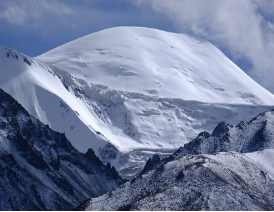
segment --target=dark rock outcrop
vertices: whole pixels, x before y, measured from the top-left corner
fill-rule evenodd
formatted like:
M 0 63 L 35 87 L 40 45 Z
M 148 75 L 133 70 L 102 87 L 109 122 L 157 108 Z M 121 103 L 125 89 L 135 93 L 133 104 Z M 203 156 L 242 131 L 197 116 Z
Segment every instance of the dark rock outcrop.
M 0 210 L 70 210 L 74 208 L 87 198 L 99 196 L 111 190 L 121 184 L 122 180 L 115 169 L 109 165 L 104 165 L 90 148 L 85 154 L 83 154 L 74 149 L 64 134 L 53 131 L 48 125 L 45 125 L 33 117 L 29 115 L 25 109 L 9 95 L 0 89 L 0 188 Z M 10 53 L 10 56 L 15 56 Z

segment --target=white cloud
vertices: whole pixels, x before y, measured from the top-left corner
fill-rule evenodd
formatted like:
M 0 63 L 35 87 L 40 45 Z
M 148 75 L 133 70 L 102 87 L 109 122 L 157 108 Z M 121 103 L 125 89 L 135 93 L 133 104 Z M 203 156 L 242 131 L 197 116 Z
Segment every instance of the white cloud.
M 1 0 L 0 5 L 0 18 L 8 22 L 9 23 L 21 26 L 40 27 L 44 21 L 47 21 L 47 17 L 56 16 L 60 18 L 64 18 L 66 16 L 73 14 L 73 9 L 67 5 L 63 3 L 57 1 L 51 0 L 12 0 Z
M 193 34 L 211 41 L 217 46 L 229 49 L 235 60 L 240 59 L 248 59 L 254 67 L 248 73 L 256 80 L 272 92 L 274 92 L 274 61 L 273 57 L 274 53 L 274 25 L 273 21 L 274 17 L 274 1 L 270 0 L 245 0 L 241 1 L 231 0 L 222 1 L 218 0 L 138 0 L 137 3 L 141 6 L 150 6 L 156 11 L 165 15 L 172 20 L 179 31 Z

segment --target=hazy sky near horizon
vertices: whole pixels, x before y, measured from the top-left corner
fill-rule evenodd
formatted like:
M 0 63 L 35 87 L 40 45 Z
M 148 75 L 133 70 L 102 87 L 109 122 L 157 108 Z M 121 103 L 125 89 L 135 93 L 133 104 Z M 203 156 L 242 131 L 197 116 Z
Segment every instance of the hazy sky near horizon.
M 219 48 L 232 60 L 254 79 L 269 90 L 274 93 L 274 59 L 272 58 L 274 54 L 274 1 L 270 0 L 246 0 L 242 1 L 230 0 L 221 1 L 215 0 L 96 0 L 0 0 L 0 45 L 8 46 L 31 56 L 36 56 L 60 45 L 88 34 L 104 29 L 117 26 L 139 26 L 155 28 L 167 31 L 182 33 L 187 33 L 210 41 Z

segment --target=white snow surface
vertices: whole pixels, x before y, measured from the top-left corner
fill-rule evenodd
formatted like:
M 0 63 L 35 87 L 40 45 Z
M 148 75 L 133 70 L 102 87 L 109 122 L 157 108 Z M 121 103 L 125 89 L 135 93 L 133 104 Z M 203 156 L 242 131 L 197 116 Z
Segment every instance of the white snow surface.
M 51 127 L 54 131 L 64 132 L 75 148 L 81 152 L 86 152 L 89 147 L 106 162 L 108 159 L 125 177 L 132 176 L 142 169 L 148 157 L 154 154 L 166 155 L 170 154 L 183 145 L 196 137 L 200 132 L 205 130 L 211 132 L 219 122 L 224 121 L 234 125 L 241 121 L 246 121 L 259 113 L 273 108 L 265 105 L 273 104 L 274 96 L 252 80 L 242 71 L 211 44 L 186 35 L 180 35 L 151 29 L 127 27 L 120 27 L 106 30 L 84 37 L 53 50 L 35 59 L 24 55 L 16 51 L 0 46 L 0 87 L 15 98 L 29 113 Z M 117 149 L 116 155 L 109 157 L 109 151 L 102 151 L 107 143 L 113 144 Z M 188 82 L 189 76 L 194 83 Z M 199 101 L 189 101 L 190 98 Z M 189 73 L 188 77 L 183 73 Z M 173 67 L 174 63 L 178 68 Z
M 36 58 L 66 71 L 86 81 L 107 86 L 114 89 L 172 98 L 180 98 L 186 100 L 194 100 L 214 103 L 261 104 L 274 105 L 274 99 L 273 95 L 254 81 L 222 53 L 222 52 L 209 42 L 184 34 L 177 34 L 148 28 L 136 27 L 117 27 L 100 31 L 75 40 L 52 50 Z
M 32 115 L 37 118 L 42 122 L 49 125 L 53 129 L 60 132 L 64 132 L 77 150 L 84 152 L 89 148 L 97 149 L 106 143 L 105 139 L 98 136 L 92 131 L 99 130 L 99 127 L 86 104 L 82 100 L 75 97 L 73 93 L 69 92 L 64 86 L 60 80 L 53 72 L 52 68 L 42 63 L 13 50 L 2 47 L 0 49 L 0 58 L 1 64 L 0 71 L 1 75 L 0 80 L 0 87 L 14 98 Z M 27 64 L 24 60 L 29 61 L 31 65 Z

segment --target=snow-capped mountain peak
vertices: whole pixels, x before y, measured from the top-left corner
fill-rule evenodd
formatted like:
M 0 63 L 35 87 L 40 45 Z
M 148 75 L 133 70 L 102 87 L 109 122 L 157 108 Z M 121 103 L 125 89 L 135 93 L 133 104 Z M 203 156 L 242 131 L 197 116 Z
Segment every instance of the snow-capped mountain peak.
M 147 159 L 155 153 L 164 156 L 172 153 L 181 146 L 193 139 L 202 131 L 212 131 L 218 122 L 225 121 L 230 124 L 236 124 L 241 120 L 248 121 L 249 117 L 270 109 L 267 105 L 273 103 L 273 95 L 252 80 L 210 43 L 185 35 L 165 32 L 153 29 L 130 27 L 120 27 L 104 30 L 84 37 L 59 47 L 37 58 L 32 58 L 13 50 L 4 47 L 0 48 L 1 75 L 0 86 L 17 100 L 29 113 L 54 130 L 65 133 L 75 148 L 81 152 L 85 152 L 91 147 L 104 163 L 111 162 L 123 177 L 131 178 L 142 170 Z M 189 77 L 193 79 L 194 84 L 189 81 Z M 220 104 L 210 102 L 225 102 Z
M 263 104 L 274 105 L 274 99 L 273 95 L 254 81 L 223 54 L 222 52 L 209 42 L 184 34 L 177 34 L 148 28 L 136 27 L 117 27 L 100 31 L 83 37 L 52 50 L 36 58 L 53 65 L 89 82 L 108 86 L 109 88 L 164 97 L 180 98 L 187 100 L 194 100 L 206 102 L 223 103 L 254 104 Z

